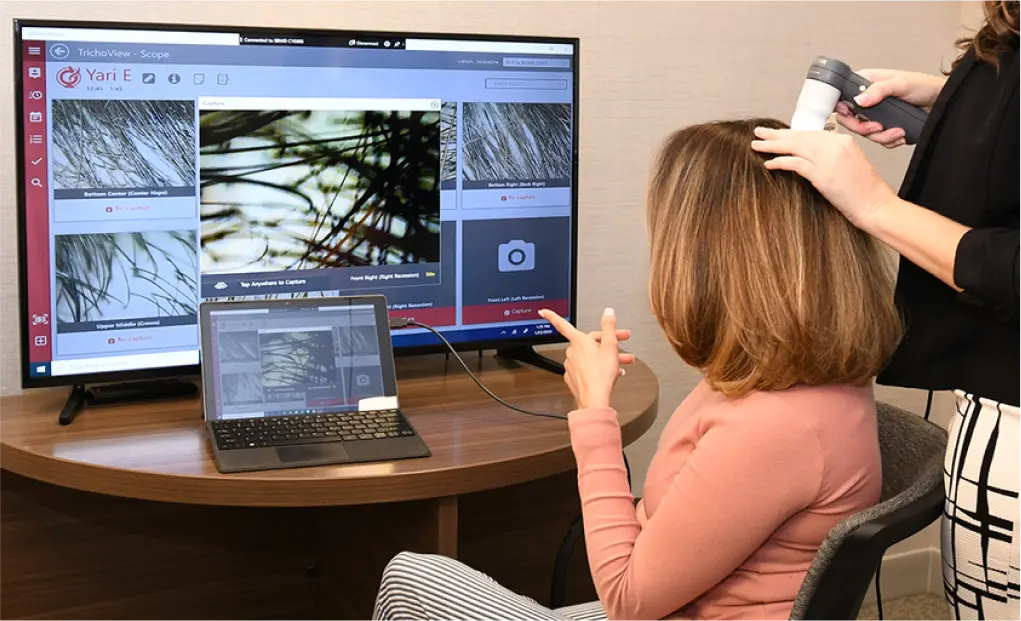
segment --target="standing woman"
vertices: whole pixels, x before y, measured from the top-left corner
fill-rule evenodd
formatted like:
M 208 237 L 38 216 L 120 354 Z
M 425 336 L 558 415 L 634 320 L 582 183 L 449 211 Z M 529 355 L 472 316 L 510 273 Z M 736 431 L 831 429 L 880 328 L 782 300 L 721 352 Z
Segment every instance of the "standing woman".
M 782 155 L 766 162 L 767 168 L 794 171 L 808 179 L 854 224 L 897 250 L 901 256 L 896 296 L 906 322 L 906 336 L 878 381 L 885 384 L 934 390 L 954 389 L 958 401 L 946 457 L 946 502 L 942 526 L 943 577 L 948 599 L 958 619 L 1019 619 L 1019 386 L 1019 189 L 1018 2 L 984 2 L 985 23 L 974 37 L 957 42 L 963 53 L 954 63 L 948 78 L 888 70 L 863 72 L 874 84 L 857 99 L 862 107 L 874 105 L 889 95 L 932 109 L 898 196 L 881 179 L 849 136 L 757 128 L 754 150 Z M 837 111 L 842 125 L 891 149 L 904 144 L 904 131 L 854 117 L 845 106 Z

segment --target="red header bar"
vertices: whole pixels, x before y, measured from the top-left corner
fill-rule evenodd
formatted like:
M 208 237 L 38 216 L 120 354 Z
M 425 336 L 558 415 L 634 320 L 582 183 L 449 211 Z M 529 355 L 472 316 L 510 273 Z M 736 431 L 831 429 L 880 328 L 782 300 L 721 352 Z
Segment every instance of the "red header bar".
M 23 127 L 25 179 L 25 218 L 28 313 L 23 320 L 28 322 L 29 363 L 48 362 L 52 360 L 52 334 L 51 323 L 56 319 L 50 316 L 51 301 L 49 227 L 49 200 L 47 142 L 47 122 L 45 44 L 40 41 L 24 41 L 22 53 L 23 61 Z

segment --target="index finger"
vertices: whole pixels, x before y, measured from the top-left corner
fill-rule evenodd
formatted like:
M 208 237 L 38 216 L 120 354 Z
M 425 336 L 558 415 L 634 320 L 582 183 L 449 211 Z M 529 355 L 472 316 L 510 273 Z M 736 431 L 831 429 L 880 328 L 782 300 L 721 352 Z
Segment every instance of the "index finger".
M 804 159 L 813 160 L 818 150 L 816 146 L 820 141 L 831 140 L 838 136 L 832 132 L 777 129 L 758 127 L 753 131 L 758 139 L 751 142 L 751 146 L 754 151 L 761 153 L 798 156 Z
M 539 311 L 539 315 L 548 322 L 562 335 L 569 340 L 572 341 L 580 336 L 584 336 L 584 333 L 581 332 L 566 320 L 551 310 L 544 309 Z
M 755 136 L 761 139 L 777 139 L 782 138 L 791 133 L 792 130 L 786 129 L 779 129 L 761 126 L 757 126 L 752 130 Z
M 775 129 L 763 127 L 756 127 L 753 132 L 757 140 L 753 140 L 751 144 L 753 150 L 761 153 L 780 154 L 795 154 L 797 144 L 796 135 L 792 130 Z

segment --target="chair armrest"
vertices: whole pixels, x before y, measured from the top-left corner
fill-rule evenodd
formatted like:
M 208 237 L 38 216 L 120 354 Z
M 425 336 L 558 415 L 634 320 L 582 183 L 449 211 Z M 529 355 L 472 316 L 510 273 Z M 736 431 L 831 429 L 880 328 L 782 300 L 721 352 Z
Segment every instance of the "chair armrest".
M 579 515 L 569 528 L 563 540 L 556 556 L 550 594 L 549 607 L 555 609 L 565 605 L 569 566 L 577 541 L 584 536 L 583 517 Z
M 862 524 L 848 535 L 846 543 L 856 547 L 860 546 L 867 542 L 870 547 L 878 546 L 884 550 L 918 532 L 939 518 L 943 511 L 945 496 L 942 486 L 937 486 L 910 503 Z

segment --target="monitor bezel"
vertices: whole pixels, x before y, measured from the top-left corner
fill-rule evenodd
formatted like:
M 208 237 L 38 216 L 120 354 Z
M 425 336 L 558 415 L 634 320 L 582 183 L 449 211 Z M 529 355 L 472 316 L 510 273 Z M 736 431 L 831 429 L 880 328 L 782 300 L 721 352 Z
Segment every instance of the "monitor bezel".
M 32 376 L 30 372 L 26 250 L 26 195 L 25 174 L 23 53 L 21 30 L 28 27 L 76 28 L 123 30 L 155 30 L 197 32 L 236 32 L 244 34 L 264 35 L 383 38 L 413 38 L 560 44 L 574 45 L 572 78 L 574 98 L 572 109 L 572 170 L 569 308 L 569 319 L 577 321 L 579 164 L 580 76 L 580 39 L 569 37 L 467 33 L 416 32 L 320 29 L 289 27 L 265 27 L 149 22 L 126 22 L 30 19 L 15 18 L 13 22 L 15 121 L 15 138 L 18 238 L 20 374 L 22 388 L 28 389 L 81 384 L 119 382 L 184 376 L 200 377 L 202 364 L 153 368 L 58 376 Z M 495 339 L 453 342 L 458 351 L 486 350 L 565 343 L 566 339 L 554 330 L 551 334 L 510 339 Z M 395 357 L 440 353 L 446 350 L 446 345 L 437 343 L 432 345 L 393 346 Z

